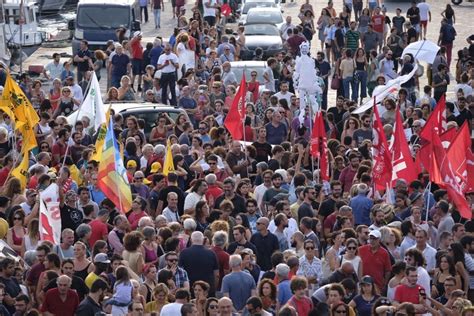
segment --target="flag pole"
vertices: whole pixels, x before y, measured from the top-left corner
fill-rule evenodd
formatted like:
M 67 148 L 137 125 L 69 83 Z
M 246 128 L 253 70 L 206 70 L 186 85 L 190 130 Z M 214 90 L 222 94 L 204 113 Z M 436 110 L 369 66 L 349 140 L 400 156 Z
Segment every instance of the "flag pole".
M 245 145 L 246 139 L 245 123 L 246 117 L 246 95 L 242 95 L 242 99 L 243 101 L 241 106 L 241 110 L 243 114 L 242 116 L 241 114 L 242 123 L 243 131 L 242 129 L 243 134 L 244 150 L 245 160 L 247 163 L 249 159 L 247 149 Z M 246 168 L 248 178 L 250 178 L 249 165 L 247 165 Z M 242 76 L 245 77 L 246 69 L 247 71 L 247 66 L 244 66 L 243 72 Z M 245 83 L 244 82 L 245 86 L 247 85 L 246 81 Z M 239 87 L 240 90 L 244 87 Z M 246 88 L 245 91 L 247 90 Z
M 306 92 L 305 97 L 305 102 L 306 104 L 309 108 L 309 128 L 310 138 L 310 142 L 309 146 L 311 146 L 312 135 L 313 125 L 313 118 L 312 107 L 310 99 L 308 94 Z M 314 176 L 314 157 L 313 157 L 310 152 L 311 163 L 312 173 L 313 178 Z M 304 124 L 304 118 L 303 116 L 303 120 L 302 124 Z M 319 158 L 318 160 L 318 169 L 319 167 Z M 320 175 L 319 177 L 318 175 L 318 183 L 319 181 Z
M 428 222 L 428 218 L 430 207 L 430 202 L 429 193 L 431 190 L 431 182 L 430 179 L 423 193 L 423 199 L 425 199 L 425 194 L 427 194 L 427 201 L 426 212 L 426 216 L 425 221 Z

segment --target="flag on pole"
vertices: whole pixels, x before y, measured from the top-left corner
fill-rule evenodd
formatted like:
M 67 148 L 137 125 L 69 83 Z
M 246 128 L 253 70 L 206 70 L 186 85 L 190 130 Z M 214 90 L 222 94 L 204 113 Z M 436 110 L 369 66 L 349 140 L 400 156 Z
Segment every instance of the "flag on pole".
M 427 141 L 431 141 L 431 135 L 436 129 L 438 135 L 443 133 L 447 131 L 446 113 L 446 109 L 445 96 L 442 96 L 438 102 L 434 110 L 429 117 L 420 133 L 420 138 Z
M 374 163 L 372 172 L 375 189 L 381 191 L 386 189 L 388 184 L 391 183 L 392 175 L 392 164 L 391 157 L 388 144 L 386 138 L 378 111 L 377 107 L 374 103 L 373 110 L 374 110 L 373 135 L 373 145 L 372 147 L 373 151 L 372 155 L 374 158 Z M 375 104 L 375 97 L 374 102 Z
M 468 151 L 471 151 L 471 142 L 468 122 L 466 121 L 461 127 L 458 131 L 451 143 L 451 144 L 446 153 L 448 159 L 452 166 L 453 171 L 457 181 L 462 188 L 463 188 L 463 192 L 466 192 L 468 186 L 467 171 L 467 159 L 469 155 Z
M 58 246 L 61 241 L 61 233 L 62 229 L 61 218 L 60 205 L 59 188 L 56 183 L 51 183 L 44 191 L 40 192 L 40 214 L 39 218 L 40 234 L 40 240 L 45 241 L 49 241 Z
M 110 199 L 118 208 L 122 213 L 126 213 L 130 211 L 132 202 L 132 198 L 131 191 L 122 158 L 120 154 L 120 150 L 114 135 L 113 122 L 112 118 L 110 118 L 106 133 L 104 145 L 103 144 L 102 156 L 99 164 L 98 179 L 98 186 L 102 191 L 106 197 Z
M 472 218 L 472 213 L 471 208 L 462 192 L 463 192 L 462 188 L 456 180 L 456 177 L 451 164 L 443 147 L 440 139 L 438 133 L 434 132 L 432 134 L 433 161 L 436 164 L 440 174 L 436 183 L 447 190 L 448 195 L 456 206 L 457 209 L 462 217 L 468 219 Z
M 395 184 L 396 180 L 400 179 L 404 179 L 407 183 L 411 183 L 413 181 L 417 179 L 417 173 L 415 173 L 416 167 L 412 158 L 410 149 L 407 142 L 403 126 L 403 123 L 399 109 L 396 109 L 396 120 L 394 126 L 393 137 L 393 141 L 390 148 L 392 157 L 392 186 L 396 185 Z
M 311 136 L 311 143 L 310 152 L 312 156 L 318 158 L 319 161 L 320 177 L 322 180 L 329 181 L 329 168 L 328 157 L 327 138 L 323 116 L 321 111 L 315 112 L 315 118 Z
M 110 117 L 110 107 L 107 111 L 106 116 L 106 121 L 99 126 L 96 142 L 91 156 L 90 161 L 94 161 L 99 162 L 101 161 L 103 146 L 105 142 L 105 138 L 107 130 L 107 123 Z M 123 157 L 122 153 L 121 156 Z
M 441 143 L 442 141 L 443 148 L 448 149 L 452 141 L 456 135 L 456 128 L 451 128 L 449 129 L 440 135 Z
M 246 107 L 245 103 L 247 91 L 247 86 L 246 82 L 245 73 L 243 73 L 241 82 L 238 90 L 233 100 L 232 104 L 226 117 L 224 123 L 224 125 L 232 136 L 233 140 L 244 140 L 244 123 Z
M 163 174 L 167 177 L 169 173 L 175 171 L 174 166 L 174 164 L 171 149 L 171 143 L 169 139 L 167 140 L 166 153 L 166 154 L 163 167 Z
M 87 115 L 94 119 L 94 127 L 95 131 L 98 131 L 102 125 L 107 122 L 106 119 L 106 110 L 102 100 L 99 83 L 95 72 L 92 72 L 92 75 L 88 92 L 79 110 L 78 111 L 78 117 L 80 112 L 83 115 Z
M 35 126 L 40 120 L 38 115 L 32 106 L 30 102 L 22 90 L 19 86 L 11 77 L 8 72 L 3 92 L 2 97 L 4 101 L 14 115 L 13 119 L 15 120 L 15 127 L 18 131 L 24 124 L 29 124 L 30 128 L 31 127 Z
M 16 178 L 20 181 L 21 187 L 24 190 L 27 186 L 28 175 L 29 163 L 29 151 L 25 151 L 27 152 L 22 152 L 22 159 L 19 165 L 11 171 L 11 176 Z

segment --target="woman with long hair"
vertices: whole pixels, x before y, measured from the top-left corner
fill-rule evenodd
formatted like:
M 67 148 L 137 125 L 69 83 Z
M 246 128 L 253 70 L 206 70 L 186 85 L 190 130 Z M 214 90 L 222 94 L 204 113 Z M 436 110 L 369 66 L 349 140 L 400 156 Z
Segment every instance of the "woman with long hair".
M 74 265 L 74 275 L 77 277 L 82 278 L 80 279 L 85 280 L 89 273 L 89 268 L 91 264 L 91 262 L 86 256 L 86 246 L 83 242 L 79 241 L 74 244 L 74 259 L 73 257 Z
M 120 100 L 118 98 L 119 94 L 118 89 L 114 87 L 112 87 L 107 91 L 107 95 L 106 102 L 115 102 Z
M 454 25 L 456 21 L 455 17 L 455 13 L 451 5 L 449 4 L 447 4 L 445 9 L 441 14 L 442 17 L 447 19 L 449 25 Z
M 362 104 L 363 99 L 367 97 L 367 89 L 368 67 L 368 63 L 365 50 L 362 48 L 358 48 L 355 53 L 354 57 L 355 65 L 355 70 L 354 74 L 355 80 L 356 102 L 359 98 L 359 104 Z
M 213 297 L 206 299 L 206 301 L 204 315 L 205 316 L 217 316 L 219 315 L 218 304 L 218 299 Z
M 39 230 L 39 220 L 35 218 L 32 218 L 28 224 L 27 229 L 27 233 L 22 240 L 22 249 L 21 253 L 23 254 L 27 251 L 34 250 L 36 250 L 36 248 L 39 244 L 40 235 Z
M 152 293 L 153 299 L 152 301 L 147 303 L 145 306 L 145 313 L 152 313 L 154 312 L 159 314 L 162 308 L 167 304 L 168 304 L 169 290 L 165 283 L 158 283 L 154 288 Z M 155 269 L 156 271 L 156 266 Z
M 257 290 L 258 296 L 262 300 L 263 308 L 266 311 L 272 313 L 272 314 L 276 312 L 277 300 L 277 290 L 276 286 L 273 281 L 274 280 L 266 279 L 267 278 L 260 280 Z
M 444 281 L 449 277 L 453 277 L 456 279 L 456 283 L 455 288 L 457 289 L 461 289 L 461 277 L 456 272 L 456 268 L 452 257 L 445 253 L 437 257 L 437 262 L 434 274 L 432 280 L 432 287 L 431 292 L 433 299 L 442 296 L 445 292 Z
M 204 315 L 206 310 L 206 304 L 210 287 L 208 283 L 200 280 L 193 283 L 193 291 L 195 299 L 191 300 L 192 301 L 190 302 L 195 304 L 198 312 L 198 315 Z
M 353 238 L 350 238 L 346 240 L 345 245 L 345 252 L 342 257 L 341 265 L 345 263 L 346 262 L 350 262 L 359 278 L 362 277 L 362 268 L 361 259 L 359 255 L 358 257 L 358 247 L 359 245 L 357 240 Z
M 466 294 L 469 289 L 469 273 L 466 267 L 464 252 L 463 246 L 458 242 L 452 243 L 448 249 L 450 255 L 452 256 L 454 264 L 455 264 L 456 272 L 461 278 L 461 288 Z
M 20 208 L 15 210 L 13 214 L 12 219 L 9 230 L 7 232 L 7 242 L 10 247 L 17 252 L 20 256 L 22 252 L 22 246 L 23 240 L 28 233 L 27 229 L 24 227 L 25 223 L 25 212 Z
M 357 118 L 353 117 L 350 117 L 345 121 L 343 131 L 341 135 L 341 140 L 342 142 L 345 138 L 345 137 L 349 136 L 352 138 L 353 138 L 353 134 L 360 126 L 360 122 Z
M 142 233 L 137 231 L 133 231 L 125 235 L 124 240 L 124 246 L 125 250 L 123 251 L 123 255 L 124 259 L 129 263 L 129 267 L 138 275 L 142 275 L 144 264 L 145 264 L 143 255 L 140 249 L 141 243 L 143 237 Z
M 379 229 L 379 230 L 381 234 L 381 243 L 382 243 L 386 250 L 388 250 L 392 257 L 396 260 L 401 260 L 400 248 L 401 236 L 400 232 L 395 229 L 385 226 Z
M 53 85 L 51 89 L 50 88 L 49 98 L 52 108 L 53 113 L 55 112 L 59 105 L 60 100 L 61 96 L 62 84 L 60 79 L 56 77 L 53 81 Z
M 367 275 L 363 277 L 359 283 L 360 290 L 359 294 L 354 297 L 349 304 L 350 307 L 354 308 L 358 315 L 370 315 L 372 306 L 379 297 L 373 278 Z
M 14 177 L 11 177 L 6 183 L 2 191 L 2 195 L 8 198 L 9 198 L 11 206 L 12 205 L 18 205 L 24 202 L 26 202 L 26 198 L 23 194 L 23 191 L 20 180 Z
M 342 234 L 341 231 L 337 231 L 332 234 L 332 237 L 333 245 L 327 250 L 325 258 L 330 269 L 331 273 L 337 270 L 340 266 L 341 250 L 342 252 L 343 247 L 344 239 Z
M 156 264 L 158 260 L 157 253 L 158 245 L 156 242 L 156 232 L 154 227 L 151 227 L 147 226 L 142 229 L 142 233 L 144 237 L 144 240 L 142 241 L 141 248 L 142 253 L 144 260 L 145 264 Z
M 157 279 L 157 269 L 155 265 L 153 264 L 147 264 L 144 266 L 143 273 L 143 278 L 144 280 L 139 289 L 139 293 L 145 298 L 146 303 L 151 303 L 154 298 L 154 294 L 153 296 L 154 291 L 158 284 Z
M 166 145 L 166 141 L 168 133 L 172 129 L 175 124 L 175 123 L 169 116 L 166 112 L 164 112 L 158 116 L 155 127 L 151 130 L 149 138 L 149 142 L 154 145 L 161 144 Z
M 326 8 L 323 8 L 317 22 L 318 36 L 319 41 L 320 39 L 321 45 L 321 49 L 323 52 L 324 48 L 325 38 L 326 38 L 324 33 L 325 29 L 329 24 L 330 16 L 330 14 Z
M 197 226 L 196 225 L 196 230 L 203 232 L 208 228 L 209 224 L 208 220 L 210 209 L 206 201 L 199 201 L 196 205 L 195 213 L 195 217 Z

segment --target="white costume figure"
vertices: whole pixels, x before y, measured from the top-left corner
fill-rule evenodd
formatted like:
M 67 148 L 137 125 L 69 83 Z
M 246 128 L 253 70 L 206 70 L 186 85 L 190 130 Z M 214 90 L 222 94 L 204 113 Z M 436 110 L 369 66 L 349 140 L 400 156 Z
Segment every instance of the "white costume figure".
M 309 56 L 310 50 L 310 44 L 306 41 L 300 44 L 300 48 L 301 56 L 296 57 L 295 66 L 295 70 L 293 76 L 294 87 L 298 92 L 300 103 L 299 121 L 303 125 L 305 109 L 308 101 L 312 107 L 312 114 L 319 110 L 318 100 L 322 93 L 322 90 L 319 84 L 320 80 L 316 73 L 315 60 Z

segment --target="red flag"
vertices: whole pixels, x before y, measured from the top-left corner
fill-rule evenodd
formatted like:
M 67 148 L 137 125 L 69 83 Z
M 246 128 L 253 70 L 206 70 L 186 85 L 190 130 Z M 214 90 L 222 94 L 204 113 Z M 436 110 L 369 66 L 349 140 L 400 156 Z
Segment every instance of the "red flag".
M 437 130 L 439 134 L 443 133 L 447 130 L 446 113 L 446 109 L 445 96 L 442 96 L 438 102 L 434 110 L 429 117 L 427 121 L 419 135 L 421 139 L 423 139 L 427 141 L 431 141 L 431 135 L 433 131 Z
M 244 140 L 244 135 L 243 128 L 245 116 L 245 101 L 247 90 L 247 86 L 245 76 L 243 73 L 240 86 L 234 98 L 233 102 L 225 119 L 224 124 L 234 140 Z
M 467 160 L 467 174 L 468 180 L 467 185 L 466 192 L 474 192 L 474 155 L 471 150 L 468 151 Z
M 311 143 L 310 152 L 312 156 L 318 158 L 319 162 L 320 176 L 322 180 L 329 181 L 329 170 L 328 155 L 327 138 L 323 116 L 320 111 L 316 113 L 314 123 L 311 136 Z
M 440 135 L 441 143 L 442 141 L 443 148 L 448 149 L 451 143 L 456 135 L 456 128 L 450 128 L 445 132 Z
M 373 138 L 373 151 L 374 163 L 372 173 L 376 191 L 377 190 L 384 190 L 387 188 L 387 184 L 390 184 L 392 176 L 392 170 L 391 157 L 388 145 L 381 121 L 376 104 L 375 103 L 375 97 L 374 99 L 374 116 L 373 131 L 374 129 Z
M 438 134 L 435 131 L 432 135 L 433 161 L 437 166 L 440 173 L 440 179 L 438 179 L 436 183 L 447 190 L 449 196 L 455 205 L 461 216 L 464 218 L 470 219 L 472 216 L 472 212 L 470 207 L 467 201 L 462 192 L 462 188 L 456 180 L 456 177 L 451 164 L 443 147 L 440 139 Z
M 395 184 L 396 180 L 403 179 L 409 183 L 417 179 L 416 167 L 412 157 L 411 153 L 406 137 L 403 126 L 403 122 L 399 111 L 397 108 L 396 115 L 396 119 L 394 127 L 393 138 L 393 143 L 391 147 L 392 159 L 392 186 L 396 185 Z
M 454 173 L 457 181 L 463 189 L 463 192 L 466 192 L 467 186 L 467 163 L 468 151 L 470 151 L 471 143 L 469 128 L 467 121 L 461 126 L 458 132 L 455 136 L 450 145 L 447 151 L 447 158 L 451 164 Z

